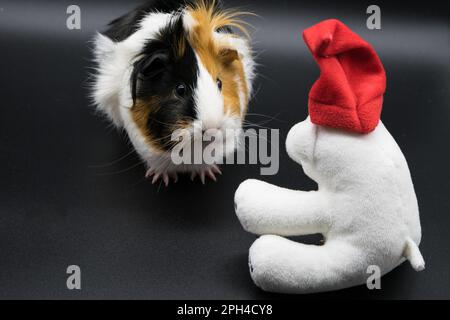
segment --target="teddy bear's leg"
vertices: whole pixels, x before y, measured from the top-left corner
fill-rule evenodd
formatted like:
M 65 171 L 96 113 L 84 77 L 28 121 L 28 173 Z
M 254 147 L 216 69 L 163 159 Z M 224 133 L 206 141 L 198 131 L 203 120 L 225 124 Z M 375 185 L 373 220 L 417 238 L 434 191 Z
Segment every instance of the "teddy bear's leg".
M 249 232 L 257 234 L 274 234 L 287 236 L 312 234 L 317 233 L 327 233 L 330 223 L 330 218 L 327 203 L 327 198 L 320 192 L 313 191 L 309 192 L 297 191 L 282 188 L 257 180 L 247 180 L 240 185 L 235 195 L 235 205 L 236 213 L 243 227 Z
M 323 246 L 307 245 L 299 243 L 277 236 L 268 235 L 260 238 L 250 247 L 249 260 L 249 265 L 252 278 L 256 285 L 266 291 L 285 293 L 310 293 L 322 291 L 335 290 L 365 283 L 368 276 L 365 271 L 367 267 L 365 255 L 355 248 L 345 243 L 330 241 Z

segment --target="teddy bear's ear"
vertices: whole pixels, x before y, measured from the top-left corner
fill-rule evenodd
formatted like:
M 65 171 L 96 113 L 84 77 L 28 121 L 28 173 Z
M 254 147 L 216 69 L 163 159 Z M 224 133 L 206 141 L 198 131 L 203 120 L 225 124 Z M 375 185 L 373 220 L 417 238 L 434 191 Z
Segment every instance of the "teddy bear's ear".
M 300 164 L 304 161 L 312 161 L 314 156 L 314 152 L 317 136 L 317 126 L 311 122 L 309 116 L 306 120 L 294 126 L 289 132 L 286 141 L 286 149 L 289 156 L 295 161 Z

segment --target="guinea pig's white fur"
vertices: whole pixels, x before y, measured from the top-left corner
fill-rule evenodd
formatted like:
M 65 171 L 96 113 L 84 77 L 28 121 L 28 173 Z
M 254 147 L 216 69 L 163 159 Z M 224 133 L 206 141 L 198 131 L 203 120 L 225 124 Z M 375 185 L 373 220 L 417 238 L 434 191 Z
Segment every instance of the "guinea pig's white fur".
M 130 80 L 134 62 L 148 40 L 157 36 L 158 32 L 169 24 L 174 15 L 179 15 L 180 11 L 169 13 L 149 13 L 140 21 L 138 30 L 123 41 L 116 42 L 101 34 L 97 34 L 95 40 L 95 59 L 98 65 L 93 91 L 93 97 L 96 105 L 117 127 L 125 129 L 135 149 L 151 170 L 161 178 L 175 172 L 197 171 L 201 173 L 212 168 L 202 166 L 180 165 L 176 166 L 171 163 L 170 156 L 152 147 L 141 132 L 132 118 L 130 110 L 133 105 Z M 238 129 L 242 128 L 242 119 L 245 114 L 248 102 L 243 91 L 243 84 L 238 82 L 241 116 L 229 115 L 224 110 L 224 99 L 216 84 L 216 80 L 211 77 L 200 58 L 196 56 L 199 69 L 197 86 L 194 93 L 197 113 L 197 122 L 201 122 L 204 128 Z M 250 45 L 246 39 L 234 35 L 212 31 L 217 42 L 237 51 L 244 70 L 248 98 L 252 93 L 252 84 L 255 65 Z M 186 30 L 195 27 L 196 21 L 187 11 L 182 12 L 183 23 Z M 234 81 L 241 81 L 237 77 Z
M 421 230 L 417 200 L 407 163 L 398 145 L 381 122 L 372 133 L 365 135 L 351 133 L 315 125 L 308 119 L 291 128 L 286 141 L 287 152 L 291 158 L 302 166 L 305 173 L 318 183 L 318 191 L 297 191 L 281 188 L 255 179 L 242 182 L 235 194 L 236 213 L 246 231 L 262 235 L 251 247 L 249 257 L 251 275 L 255 283 L 264 290 L 285 293 L 306 293 L 335 290 L 366 283 L 369 276 L 367 272 L 369 265 L 378 266 L 382 276 L 407 259 L 416 271 L 423 270 L 425 265 L 418 248 L 421 240 Z M 316 234 L 322 233 L 326 241 L 323 246 L 301 244 L 282 237 Z

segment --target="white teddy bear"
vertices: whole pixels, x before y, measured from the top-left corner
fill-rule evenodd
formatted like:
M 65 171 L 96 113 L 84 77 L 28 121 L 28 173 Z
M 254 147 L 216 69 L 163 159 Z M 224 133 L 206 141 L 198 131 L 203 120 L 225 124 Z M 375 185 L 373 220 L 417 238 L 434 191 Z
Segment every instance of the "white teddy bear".
M 296 191 L 278 187 L 258 180 L 247 180 L 240 185 L 235 195 L 236 213 L 244 228 L 251 233 L 262 235 L 250 248 L 249 261 L 251 276 L 256 285 L 267 291 L 286 293 L 306 293 L 335 290 L 366 283 L 368 276 L 367 271 L 369 266 L 378 266 L 382 275 L 390 271 L 407 259 L 415 270 L 424 270 L 424 261 L 418 248 L 421 238 L 421 230 L 417 200 L 407 163 L 399 147 L 381 121 L 372 121 L 373 116 L 367 118 L 365 129 L 351 130 L 351 122 L 324 123 L 322 111 L 332 103 L 322 100 L 323 106 L 313 106 L 316 94 L 313 87 L 310 96 L 310 117 L 291 128 L 286 141 L 286 148 L 290 157 L 303 167 L 305 174 L 318 183 L 318 191 Z M 304 36 L 317 61 L 321 55 L 309 45 L 317 38 L 336 39 L 350 30 L 337 20 L 328 20 L 305 31 Z M 323 234 L 326 243 L 322 246 L 310 245 L 295 242 L 282 237 L 315 234 Z M 341 63 L 345 54 L 339 50 L 341 69 L 350 70 Z M 380 69 L 381 79 L 380 92 L 384 92 L 383 80 L 384 70 Z M 336 94 L 330 94 L 331 99 L 336 99 Z M 328 93 L 335 89 L 328 87 Z M 331 55 L 323 55 L 329 60 Z M 323 77 L 324 69 L 320 63 Z M 359 121 L 365 116 L 360 114 Z M 325 30 L 331 30 L 331 36 Z M 343 86 L 335 86 L 340 90 Z M 347 72 L 346 79 L 350 78 Z

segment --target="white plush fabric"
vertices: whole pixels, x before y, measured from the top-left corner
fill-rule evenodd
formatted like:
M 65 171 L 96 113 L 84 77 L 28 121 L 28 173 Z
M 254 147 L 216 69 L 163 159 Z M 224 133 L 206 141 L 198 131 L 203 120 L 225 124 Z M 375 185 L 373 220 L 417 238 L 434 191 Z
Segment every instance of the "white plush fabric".
M 417 202 L 407 162 L 395 141 L 382 123 L 370 134 L 362 135 L 314 125 L 309 118 L 292 128 L 287 138 L 286 145 L 289 156 L 301 165 L 307 175 L 318 183 L 318 191 L 297 191 L 285 189 L 257 180 L 247 180 L 240 185 L 235 195 L 236 213 L 244 228 L 248 231 L 262 236 L 250 247 L 249 260 L 251 275 L 255 283 L 264 290 L 285 293 L 306 293 L 335 290 L 366 283 L 369 276 L 366 269 L 372 265 L 379 266 L 382 275 L 390 271 L 408 258 L 415 270 L 424 270 L 424 262 L 418 248 L 421 238 L 421 229 Z M 326 240 L 323 246 L 307 245 L 295 242 L 282 237 L 315 234 L 322 233 Z

